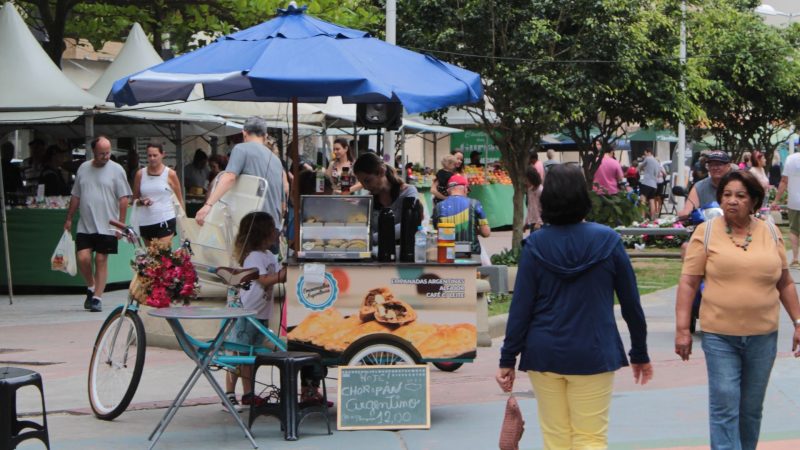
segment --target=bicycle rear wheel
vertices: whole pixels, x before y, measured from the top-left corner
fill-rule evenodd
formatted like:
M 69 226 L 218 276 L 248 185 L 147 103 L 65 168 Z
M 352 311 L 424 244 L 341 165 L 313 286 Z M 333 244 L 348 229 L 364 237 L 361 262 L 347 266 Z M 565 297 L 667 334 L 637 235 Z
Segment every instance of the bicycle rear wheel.
M 139 383 L 144 365 L 146 343 L 143 324 L 136 311 L 117 308 L 105 321 L 96 339 L 89 369 L 88 386 L 90 405 L 96 417 L 103 420 L 112 420 L 121 414 L 131 402 Z

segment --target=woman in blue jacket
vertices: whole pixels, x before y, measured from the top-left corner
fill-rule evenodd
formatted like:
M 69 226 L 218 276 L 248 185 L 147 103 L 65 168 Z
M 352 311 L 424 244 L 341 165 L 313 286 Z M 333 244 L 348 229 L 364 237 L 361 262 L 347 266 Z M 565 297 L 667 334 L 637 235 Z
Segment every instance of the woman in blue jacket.
M 535 392 L 545 450 L 607 448 L 607 431 L 614 372 L 628 363 L 614 315 L 614 292 L 618 296 L 621 312 L 630 332 L 632 347 L 629 354 L 635 382 L 645 384 L 651 379 L 653 372 L 647 351 L 646 338 L 647 330 L 633 269 L 618 234 L 608 227 L 583 220 L 592 207 L 581 169 L 573 165 L 560 165 L 550 168 L 541 197 L 543 228 L 529 236 L 523 246 L 496 380 L 504 391 L 510 392 L 513 386 L 517 354 L 521 356 L 518 370 L 527 371 Z

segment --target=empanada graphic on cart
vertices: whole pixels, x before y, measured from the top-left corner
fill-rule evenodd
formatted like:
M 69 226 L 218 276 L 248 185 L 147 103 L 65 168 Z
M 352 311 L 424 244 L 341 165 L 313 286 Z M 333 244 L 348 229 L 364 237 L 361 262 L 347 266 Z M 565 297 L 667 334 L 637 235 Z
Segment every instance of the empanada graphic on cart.
M 397 326 L 406 324 L 412 322 L 417 319 L 417 314 L 409 304 L 401 300 L 395 298 L 388 288 L 384 287 L 370 290 L 366 296 L 359 312 L 359 317 L 365 322 L 375 320 L 384 324 Z
M 440 326 L 438 330 L 420 344 L 417 349 L 423 357 L 432 358 L 454 358 L 469 352 L 475 351 L 477 339 L 477 330 L 475 325 L 464 323 L 447 326 Z
M 323 335 L 330 334 L 340 329 L 345 320 L 343 316 L 334 307 L 322 312 L 315 312 L 308 315 L 301 323 L 288 333 L 288 338 L 295 341 L 310 342 Z

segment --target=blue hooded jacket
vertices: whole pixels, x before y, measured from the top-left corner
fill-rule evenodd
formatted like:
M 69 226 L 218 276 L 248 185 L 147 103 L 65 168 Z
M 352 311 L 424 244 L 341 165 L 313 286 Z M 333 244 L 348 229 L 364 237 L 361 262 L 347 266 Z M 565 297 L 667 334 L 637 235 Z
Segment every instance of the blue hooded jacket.
M 646 341 L 647 330 L 633 269 L 619 235 L 609 227 L 590 222 L 546 227 L 530 235 L 523 244 L 504 342 L 501 352 L 500 367 L 514 367 L 517 355 L 521 353 L 519 369 L 551 372 L 570 375 L 588 375 L 617 370 L 628 363 L 614 315 L 614 293 L 616 292 L 624 319 L 630 332 L 632 346 L 630 357 L 633 363 L 649 363 Z

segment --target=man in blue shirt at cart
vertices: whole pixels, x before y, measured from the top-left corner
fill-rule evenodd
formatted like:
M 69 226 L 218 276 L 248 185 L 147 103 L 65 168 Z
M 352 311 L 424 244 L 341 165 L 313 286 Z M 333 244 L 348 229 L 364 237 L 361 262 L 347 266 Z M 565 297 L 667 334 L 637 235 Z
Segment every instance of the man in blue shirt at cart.
M 437 228 L 440 223 L 455 223 L 455 232 L 456 242 L 471 242 L 471 254 L 478 256 L 481 252 L 481 247 L 477 236 L 490 237 L 490 227 L 484 211 L 480 201 L 467 197 L 467 191 L 468 181 L 463 175 L 455 174 L 450 177 L 447 185 L 448 197 L 434 207 L 432 218 L 433 226 Z

